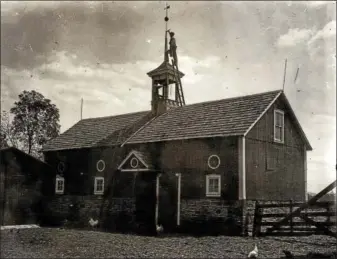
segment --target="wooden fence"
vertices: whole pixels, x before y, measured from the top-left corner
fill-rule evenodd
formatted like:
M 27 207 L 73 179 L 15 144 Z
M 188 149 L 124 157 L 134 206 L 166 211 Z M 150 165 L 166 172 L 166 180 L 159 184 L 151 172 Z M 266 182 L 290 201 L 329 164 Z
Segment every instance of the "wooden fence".
M 253 230 L 253 236 L 274 235 L 287 236 L 320 234 L 335 235 L 330 229 L 336 224 L 336 220 L 334 208 L 335 206 L 334 202 L 317 202 L 309 208 L 297 215 L 282 223 L 279 228 L 273 231 L 269 230 L 281 219 L 285 217 L 299 207 L 302 203 L 287 201 L 289 202 L 271 203 L 256 202 Z
M 253 236 L 274 235 L 281 235 L 285 236 L 294 235 L 302 235 L 323 234 L 335 237 L 337 238 L 336 233 L 336 203 L 327 201 L 317 201 L 322 197 L 336 187 L 336 180 L 323 190 L 306 202 L 305 203 L 301 203 L 289 201 L 277 202 L 256 202 L 253 229 Z

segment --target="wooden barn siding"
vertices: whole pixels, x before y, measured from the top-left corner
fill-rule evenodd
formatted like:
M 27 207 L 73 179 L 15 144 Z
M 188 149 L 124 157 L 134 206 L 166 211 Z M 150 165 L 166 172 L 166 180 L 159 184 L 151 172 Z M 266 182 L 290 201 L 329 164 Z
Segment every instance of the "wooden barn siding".
M 237 199 L 237 144 L 236 139 L 232 138 L 222 139 L 218 138 L 216 139 L 196 140 L 174 141 L 159 143 L 154 143 L 135 145 L 128 145 L 118 149 L 110 148 L 71 150 L 55 152 L 46 152 L 45 157 L 45 161 L 54 168 L 56 169 L 59 161 L 64 161 L 66 164 L 66 169 L 64 173 L 65 181 L 65 194 L 92 194 L 94 186 L 94 176 L 104 176 L 106 180 L 114 174 L 118 166 L 131 150 L 135 149 L 141 151 L 150 151 L 152 155 L 152 164 L 166 173 L 182 173 L 182 197 L 191 198 L 205 198 L 205 194 L 206 174 L 213 173 L 221 174 L 223 195 L 225 199 Z M 207 164 L 208 157 L 213 154 L 218 154 L 221 160 L 219 168 L 214 170 L 209 168 Z M 99 159 L 104 159 L 106 167 L 103 173 L 96 170 L 96 164 Z M 134 174 L 127 172 L 118 172 L 117 174 L 121 176 L 123 175 L 129 176 Z M 114 160 L 112 158 L 115 151 Z M 104 185 L 108 186 L 107 181 Z
M 181 198 L 196 198 L 194 199 L 206 198 L 206 174 L 220 174 L 221 176 L 222 199 L 229 200 L 237 200 L 238 177 L 237 146 L 237 142 L 235 138 L 212 138 L 212 139 L 177 141 L 168 142 L 162 145 L 160 152 L 160 166 L 164 172 L 173 174 L 177 173 L 181 173 Z M 209 156 L 214 154 L 220 156 L 221 164 L 217 169 L 210 169 L 207 164 Z
M 110 187 L 114 186 L 114 177 L 118 166 L 127 154 L 129 152 L 127 147 L 123 148 L 106 147 L 102 148 L 68 150 L 53 152 L 45 152 L 45 161 L 54 168 L 57 169 L 57 166 L 60 161 L 64 161 L 66 165 L 66 169 L 62 176 L 65 178 L 65 190 L 64 194 L 75 195 L 92 195 L 94 191 L 94 177 L 101 176 L 105 178 L 105 189 L 111 191 Z M 97 171 L 96 164 L 101 158 L 105 163 L 105 170 L 102 172 Z M 54 181 L 54 189 L 55 187 L 55 179 Z
M 114 199 L 120 197 L 127 199 L 134 196 L 133 183 L 135 172 L 120 172 L 116 170 L 117 167 L 128 154 L 131 150 L 146 151 L 152 153 L 152 165 L 162 169 L 162 173 L 169 175 L 172 182 L 167 184 L 177 192 L 175 173 L 181 173 L 181 220 L 186 221 L 198 219 L 202 216 L 208 219 L 213 216 L 222 217 L 222 220 L 226 220 L 229 214 L 227 209 L 224 210 L 228 201 L 237 199 L 238 195 L 238 159 L 237 138 L 226 138 L 228 139 L 214 138 L 216 139 L 173 141 L 162 143 L 151 143 L 136 145 L 127 145 L 117 151 L 114 161 L 111 159 L 114 150 L 110 148 L 105 148 L 88 150 L 74 150 L 55 152 L 47 152 L 45 155 L 46 160 L 52 167 L 57 168 L 57 163 L 62 160 L 68 163 L 67 169 L 64 174 L 65 180 L 65 196 L 76 197 L 74 196 L 86 195 L 87 199 L 90 204 L 102 203 L 102 200 L 96 199 L 93 194 L 94 176 L 105 176 L 105 187 L 108 188 L 107 176 L 113 176 L 110 185 L 114 185 L 113 194 Z M 222 198 L 210 198 L 206 197 L 206 173 L 220 173 L 222 181 Z M 221 160 L 219 168 L 214 170 L 209 168 L 207 164 L 208 157 L 213 154 L 218 154 Z M 105 171 L 101 173 L 96 171 L 96 163 L 99 159 L 103 159 L 106 163 L 106 167 Z M 52 203 L 57 205 L 57 200 L 63 200 L 62 195 Z M 77 180 L 80 176 L 80 172 L 83 172 L 82 181 Z M 176 206 L 176 199 L 172 202 Z M 160 193 L 164 193 L 162 187 Z M 176 218 L 170 218 L 175 222 Z M 207 211 L 204 206 L 208 207 Z M 89 205 L 94 208 L 95 206 Z
M 47 174 L 49 172 L 44 172 L 44 167 L 39 165 L 39 163 L 29 163 L 21 158 L 24 156 L 11 151 L 6 151 L 1 154 L 1 165 L 0 169 L 1 175 L 1 208 L 0 223 L 4 225 L 37 223 L 39 215 L 39 203 L 44 193 L 44 189 L 42 188 L 44 180 L 43 173 Z
M 253 128 L 246 137 L 246 185 L 247 199 L 276 200 L 287 200 L 291 199 L 298 200 L 305 200 L 305 180 L 304 157 L 304 143 L 301 138 L 284 105 L 280 99 L 276 102 Z M 274 109 L 282 109 L 285 113 L 284 121 L 285 127 L 284 134 L 285 144 L 274 143 Z

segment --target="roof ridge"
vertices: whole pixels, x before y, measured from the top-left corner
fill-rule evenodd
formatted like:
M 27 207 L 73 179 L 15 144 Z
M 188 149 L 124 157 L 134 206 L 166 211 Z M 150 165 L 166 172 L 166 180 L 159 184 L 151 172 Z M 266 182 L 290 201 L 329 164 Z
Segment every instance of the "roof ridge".
M 274 90 L 272 91 L 262 92 L 253 94 L 238 96 L 231 97 L 229 98 L 225 98 L 214 100 L 207 101 L 194 103 L 186 105 L 185 106 L 191 106 L 201 104 L 205 104 L 214 102 L 218 102 L 226 100 L 230 100 L 244 98 L 256 96 L 269 94 L 273 93 L 277 94 L 281 92 L 283 92 L 283 90 Z M 179 107 L 176 108 L 180 108 L 185 107 L 183 106 Z
M 78 122 L 92 120 L 97 119 L 110 118 L 124 116 L 128 115 L 132 115 L 140 113 L 150 112 L 150 110 L 142 110 L 144 111 L 132 112 L 126 113 L 114 115 L 105 116 L 95 117 L 83 119 L 78 121 Z

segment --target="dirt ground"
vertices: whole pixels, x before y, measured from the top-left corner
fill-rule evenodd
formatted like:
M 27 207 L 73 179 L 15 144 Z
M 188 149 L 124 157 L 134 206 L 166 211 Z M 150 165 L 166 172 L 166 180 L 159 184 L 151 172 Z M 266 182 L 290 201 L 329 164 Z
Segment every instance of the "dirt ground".
M 283 249 L 291 251 L 298 258 L 303 258 L 309 252 L 331 253 L 336 250 L 336 239 L 328 236 L 290 237 L 278 237 L 250 238 L 221 236 L 195 237 L 186 236 L 156 237 L 150 237 L 121 234 L 114 234 L 95 231 L 84 231 L 64 229 L 40 228 L 35 229 L 5 230 L 1 230 L 1 258 L 96 258 L 100 257 L 109 258 L 115 257 L 168 258 L 247 258 L 248 253 L 254 248 L 254 244 L 257 244 L 259 251 L 259 258 L 284 258 Z

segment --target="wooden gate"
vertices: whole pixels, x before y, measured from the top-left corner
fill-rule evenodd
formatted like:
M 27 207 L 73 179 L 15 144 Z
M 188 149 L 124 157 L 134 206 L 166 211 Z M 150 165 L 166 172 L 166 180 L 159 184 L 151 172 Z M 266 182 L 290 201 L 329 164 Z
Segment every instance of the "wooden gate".
M 322 191 L 313 197 L 308 202 L 302 203 L 295 203 L 291 201 L 285 202 L 276 202 L 272 203 L 256 202 L 253 230 L 253 236 L 274 235 L 302 235 L 323 234 L 336 237 L 336 230 L 331 230 L 336 224 L 336 203 L 332 201 L 330 202 L 317 201 L 322 197 L 336 187 L 336 180 Z

